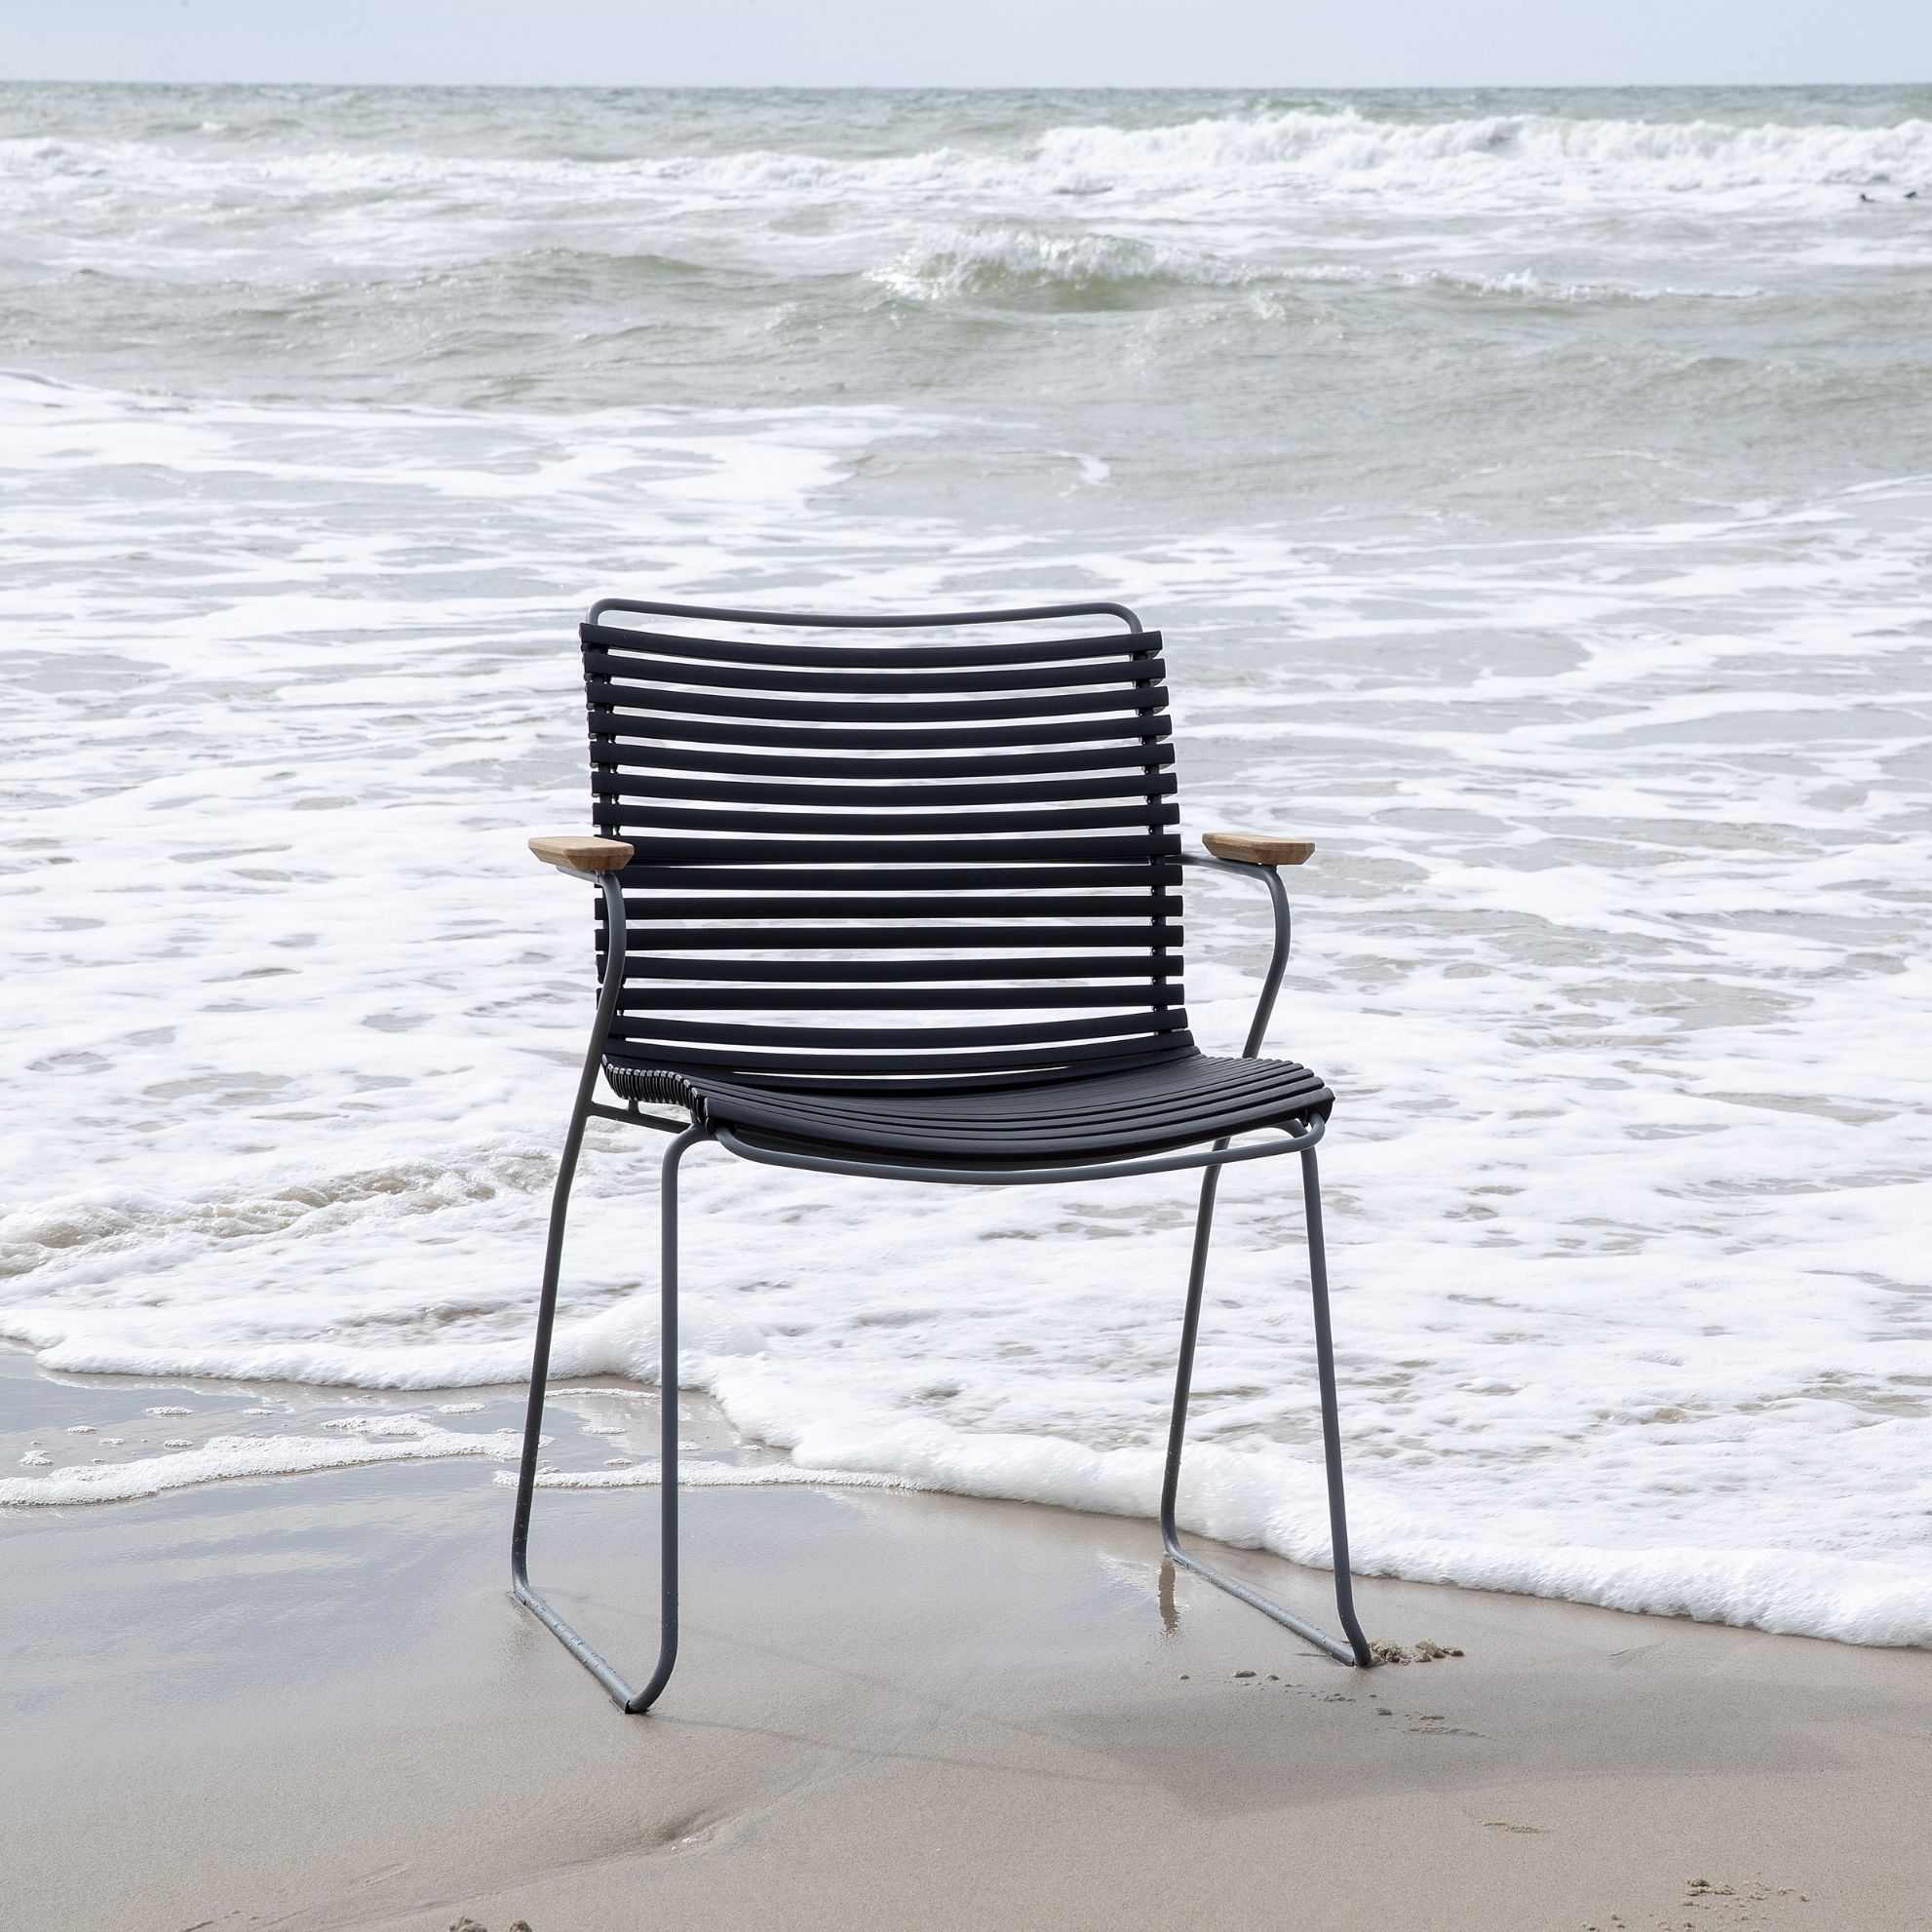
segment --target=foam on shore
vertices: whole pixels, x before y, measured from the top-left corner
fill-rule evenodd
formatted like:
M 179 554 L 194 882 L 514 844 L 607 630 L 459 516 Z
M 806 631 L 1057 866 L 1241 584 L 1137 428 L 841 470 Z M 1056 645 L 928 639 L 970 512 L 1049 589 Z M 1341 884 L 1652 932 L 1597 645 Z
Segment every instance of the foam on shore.
M 0 1478 L 0 1507 L 56 1507 L 128 1501 L 220 1481 L 306 1474 L 375 1464 L 467 1456 L 515 1457 L 522 1438 L 511 1430 L 486 1434 L 442 1429 L 408 1416 L 349 1417 L 333 1425 L 340 1433 L 325 1436 L 278 1435 L 215 1436 L 188 1449 L 118 1462 L 64 1468 L 41 1478 Z

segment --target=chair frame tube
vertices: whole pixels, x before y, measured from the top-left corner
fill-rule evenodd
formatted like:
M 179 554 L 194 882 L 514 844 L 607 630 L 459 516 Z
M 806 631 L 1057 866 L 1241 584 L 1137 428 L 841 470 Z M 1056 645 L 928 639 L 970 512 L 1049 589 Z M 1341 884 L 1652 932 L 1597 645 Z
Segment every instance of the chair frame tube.
M 1218 1183 L 1220 1163 L 1206 1166 L 1200 1192 L 1159 1511 L 1162 1540 L 1168 1558 L 1266 1615 L 1343 1663 L 1370 1668 L 1374 1658 L 1354 1610 L 1325 1244 L 1316 1150 L 1319 1132 L 1300 1147 L 1304 1211 L 1337 1616 L 1346 1637 L 1343 1642 L 1220 1569 L 1190 1554 L 1180 1543 L 1176 1513 L 1189 1400 Z M 1243 1058 L 1257 1058 L 1286 970 L 1292 940 L 1292 918 L 1286 890 L 1276 869 L 1183 854 L 1184 862 L 1260 877 L 1270 894 L 1274 930 L 1273 949 L 1243 1049 Z

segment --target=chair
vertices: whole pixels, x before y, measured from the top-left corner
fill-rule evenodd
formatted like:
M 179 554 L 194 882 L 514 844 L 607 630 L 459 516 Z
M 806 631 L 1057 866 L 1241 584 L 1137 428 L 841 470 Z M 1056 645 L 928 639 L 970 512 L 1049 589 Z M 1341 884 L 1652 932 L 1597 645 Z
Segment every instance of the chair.
M 1160 1507 L 1166 1555 L 1347 1664 L 1372 1662 L 1353 1608 L 1316 1154 L 1333 1096 L 1300 1064 L 1257 1058 L 1289 951 L 1289 908 L 1278 868 L 1306 861 L 1307 842 L 1211 833 L 1206 857 L 1180 850 L 1162 639 L 1120 603 L 1101 602 L 918 616 L 813 616 L 602 599 L 581 628 L 596 836 L 531 838 L 537 858 L 600 889 L 596 933 L 601 991 L 554 1187 L 513 1529 L 513 1592 L 630 1713 L 649 1709 L 671 1679 L 678 1634 L 677 1177 L 684 1154 L 707 1140 L 750 1162 L 948 1185 L 1044 1184 L 1203 1169 Z M 634 1688 L 529 1583 L 528 1535 L 568 1198 L 590 1117 L 666 1132 L 661 1197 L 661 1643 L 653 1674 Z M 1175 1509 L 1217 1179 L 1223 1165 L 1292 1153 L 1300 1155 L 1339 1639 L 1184 1550 Z M 1274 951 L 1240 1059 L 1205 1056 L 1193 1042 L 1184 1002 L 1180 879 L 1186 866 L 1214 866 L 1261 884 L 1273 905 Z

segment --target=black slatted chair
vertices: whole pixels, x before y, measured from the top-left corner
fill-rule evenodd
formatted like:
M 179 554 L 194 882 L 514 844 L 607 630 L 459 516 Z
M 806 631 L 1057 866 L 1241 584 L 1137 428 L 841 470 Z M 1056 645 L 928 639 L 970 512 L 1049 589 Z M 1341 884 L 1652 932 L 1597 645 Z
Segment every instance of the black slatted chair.
M 1333 1096 L 1300 1064 L 1256 1057 L 1286 964 L 1290 912 L 1278 870 L 1313 850 L 1293 840 L 1209 834 L 1207 858 L 1180 850 L 1162 639 L 1114 602 L 901 618 L 804 616 L 605 599 L 582 627 L 596 836 L 532 838 L 537 857 L 601 888 L 596 939 L 602 990 L 555 1184 L 514 1522 L 513 1590 L 630 1713 L 649 1708 L 670 1679 L 677 1649 L 677 1174 L 684 1153 L 706 1140 L 754 1163 L 939 1183 L 1051 1183 L 1204 1169 L 1160 1507 L 1167 1555 L 1345 1662 L 1372 1662 L 1353 1610 L 1316 1156 Z M 590 1117 L 666 1131 L 661 1202 L 661 1646 L 654 1672 L 636 1689 L 533 1590 L 526 1550 L 568 1197 Z M 1340 1640 L 1182 1549 L 1175 1508 L 1217 1183 L 1221 1165 L 1294 1152 L 1300 1160 Z M 1191 863 L 1260 881 L 1272 899 L 1275 947 L 1242 1057 L 1205 1056 L 1190 1034 L 1182 983 L 1181 870 Z

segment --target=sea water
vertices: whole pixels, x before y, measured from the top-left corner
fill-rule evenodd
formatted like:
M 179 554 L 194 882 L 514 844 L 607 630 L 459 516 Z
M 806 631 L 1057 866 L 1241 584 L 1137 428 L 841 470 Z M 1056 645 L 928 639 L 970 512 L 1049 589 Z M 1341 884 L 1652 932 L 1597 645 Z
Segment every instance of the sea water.
M 1323 1155 L 1358 1567 L 1874 1642 L 1932 1642 L 1932 1055 L 1927 1042 L 1932 751 L 1932 91 L 1443 95 L 721 94 L 22 87 L 0 90 L 0 634 L 4 656 L 5 1179 L 0 1331 L 44 1369 L 445 1391 L 523 1372 L 549 1183 L 591 1009 L 586 895 L 526 859 L 523 833 L 587 823 L 575 617 L 599 593 L 843 609 L 1119 596 L 1169 636 L 1186 824 L 1312 836 L 1273 1047 L 1320 1068 L 1341 1097 Z M 712 1151 L 687 1162 L 685 1384 L 802 1467 L 1136 1513 L 1152 1510 L 1191 1218 L 1189 1180 L 930 1191 L 747 1167 Z M 1200 1365 L 1187 1525 L 1320 1564 L 1327 1549 L 1295 1172 L 1270 1163 L 1228 1173 Z M 655 1139 L 597 1128 L 579 1182 L 558 1352 L 566 1375 L 653 1376 Z M 35 1440 L 0 1501 L 81 1500 L 331 1459 L 267 1449 L 109 1456 L 79 1433 Z M 1265 902 L 1218 880 L 1190 889 L 1196 1032 L 1233 1051 L 1265 951 Z M 335 1460 L 463 1450 L 462 1403 L 397 1424 L 392 1396 Z

